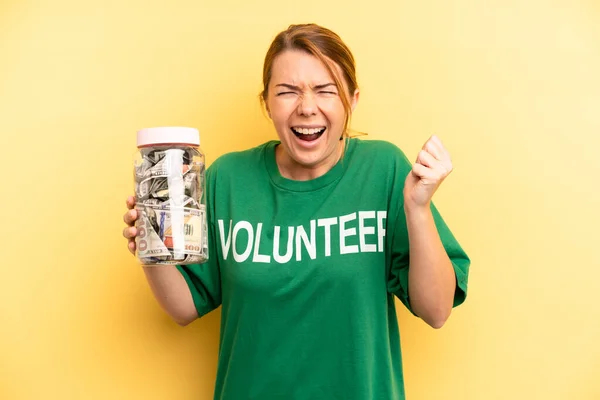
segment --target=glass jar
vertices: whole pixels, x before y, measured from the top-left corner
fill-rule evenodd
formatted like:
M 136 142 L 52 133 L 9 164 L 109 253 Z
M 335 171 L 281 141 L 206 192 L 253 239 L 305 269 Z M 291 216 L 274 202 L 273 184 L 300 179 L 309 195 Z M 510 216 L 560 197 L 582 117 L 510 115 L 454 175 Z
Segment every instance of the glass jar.
M 143 129 L 137 132 L 137 148 L 134 171 L 137 218 L 136 255 L 143 265 L 179 265 L 202 263 L 208 260 L 206 209 L 204 192 L 205 186 L 205 157 L 200 147 L 200 136 L 197 129 L 185 127 L 158 127 Z

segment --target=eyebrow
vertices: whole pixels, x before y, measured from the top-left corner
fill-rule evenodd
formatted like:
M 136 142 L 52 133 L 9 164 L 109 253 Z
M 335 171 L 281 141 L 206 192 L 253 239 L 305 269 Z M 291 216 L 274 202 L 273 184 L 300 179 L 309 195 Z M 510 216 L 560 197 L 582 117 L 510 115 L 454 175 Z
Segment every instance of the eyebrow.
M 297 90 L 300 91 L 301 89 L 297 86 L 289 84 L 283 83 L 279 84 L 277 84 L 276 87 L 285 87 L 293 90 Z M 326 84 L 322 84 L 314 86 L 314 89 L 319 90 L 331 86 L 337 87 L 338 86 L 334 83 L 324 83 Z

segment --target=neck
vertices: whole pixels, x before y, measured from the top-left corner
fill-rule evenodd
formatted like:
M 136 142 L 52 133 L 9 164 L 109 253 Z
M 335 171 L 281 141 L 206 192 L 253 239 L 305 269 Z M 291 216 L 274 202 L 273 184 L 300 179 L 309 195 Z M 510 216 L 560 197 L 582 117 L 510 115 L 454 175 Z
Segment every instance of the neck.
M 330 156 L 329 156 L 319 164 L 311 165 L 307 165 L 299 164 L 289 156 L 281 145 L 278 145 L 275 150 L 275 159 L 281 175 L 285 178 L 298 181 L 305 181 L 315 179 L 324 175 L 334 167 L 340 159 L 345 147 L 345 140 L 340 140 L 339 144 Z

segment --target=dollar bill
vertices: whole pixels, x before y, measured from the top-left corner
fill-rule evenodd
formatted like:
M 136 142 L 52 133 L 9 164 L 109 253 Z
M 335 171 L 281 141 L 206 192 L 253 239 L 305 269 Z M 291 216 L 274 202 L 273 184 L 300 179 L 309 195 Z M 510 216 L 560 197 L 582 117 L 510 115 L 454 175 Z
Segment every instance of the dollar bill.
M 206 221 L 205 208 L 202 204 L 198 209 L 183 207 L 173 207 L 169 209 L 156 208 L 148 205 L 141 205 L 136 207 L 140 211 L 140 215 L 138 228 L 139 232 L 136 241 L 139 258 L 153 258 L 152 262 L 157 261 L 169 261 L 184 262 L 189 255 L 203 256 L 207 254 L 206 241 Z
M 141 222 L 137 225 L 138 233 L 136 237 L 136 246 L 138 254 L 138 257 L 159 257 L 163 256 L 167 257 L 171 256 L 171 254 L 154 228 L 146 211 L 142 211 L 139 220 Z
M 185 175 L 183 179 L 184 183 L 184 190 L 186 195 L 193 198 L 200 198 L 200 187 L 199 174 L 196 172 L 191 172 Z
M 171 152 L 181 152 L 181 149 L 165 147 L 159 148 L 154 147 L 142 150 L 142 155 L 150 160 L 154 165 L 164 158 Z M 186 148 L 181 155 L 184 164 L 189 164 L 193 161 L 194 157 L 200 156 L 200 152 L 196 149 L 192 148 Z
M 172 207 L 178 207 L 176 206 L 191 208 L 200 208 L 200 203 L 193 197 L 187 195 L 183 195 L 178 203 L 169 199 L 165 200 L 161 200 L 156 198 L 150 198 L 137 202 L 141 206 L 150 206 L 154 209 L 164 209 L 168 210 Z M 176 203 L 173 206 L 172 203 Z
M 169 187 L 168 182 L 166 178 L 157 178 L 149 177 L 140 182 L 136 186 L 136 194 L 138 197 L 138 199 L 145 200 L 151 196 L 155 198 L 168 198 L 169 194 Z
M 135 177 L 137 182 L 141 181 L 146 175 L 147 171 L 154 165 L 148 158 L 144 157 L 140 163 L 135 165 L 134 172 Z
M 165 168 L 151 172 L 149 170 L 145 172 L 144 178 L 136 182 L 136 195 L 140 200 L 144 200 L 150 198 L 166 199 L 183 189 L 185 195 L 190 197 L 199 199 L 202 194 L 202 183 L 200 174 L 203 169 L 202 165 L 193 165 L 189 166 L 183 165 L 182 177 L 183 185 L 182 189 L 177 185 L 169 184 L 169 178 L 174 179 L 173 177 L 169 177 Z
M 163 208 L 162 205 L 164 202 L 158 199 L 150 198 L 152 199 L 146 199 L 139 202 L 142 205 L 153 206 L 151 207 L 158 208 Z
M 198 255 L 202 253 L 203 227 L 203 223 L 205 215 L 203 209 L 191 209 L 186 208 L 176 209 L 172 209 L 168 211 L 160 211 L 165 214 L 165 219 L 163 227 L 161 231 L 165 246 L 170 250 L 176 253 L 187 254 L 194 254 Z
M 137 183 L 136 182 L 135 189 L 136 197 L 138 201 L 139 201 L 147 199 L 150 193 L 151 186 L 151 182 L 148 180 L 149 181 L 145 181 Z
M 158 177 L 168 177 L 171 172 L 171 168 L 165 160 L 164 158 L 156 164 L 146 169 L 143 174 L 143 178 Z M 196 166 L 195 164 L 201 164 L 199 163 L 192 164 L 183 164 L 181 167 L 181 174 L 184 175 L 192 169 L 200 170 L 200 165 Z

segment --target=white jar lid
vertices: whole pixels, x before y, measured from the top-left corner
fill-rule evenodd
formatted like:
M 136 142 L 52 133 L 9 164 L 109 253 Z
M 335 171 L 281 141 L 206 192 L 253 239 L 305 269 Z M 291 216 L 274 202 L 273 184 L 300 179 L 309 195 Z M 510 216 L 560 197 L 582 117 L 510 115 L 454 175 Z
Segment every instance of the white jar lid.
M 154 127 L 142 129 L 137 132 L 137 147 L 165 144 L 186 144 L 200 146 L 200 135 L 197 129 L 189 127 Z

